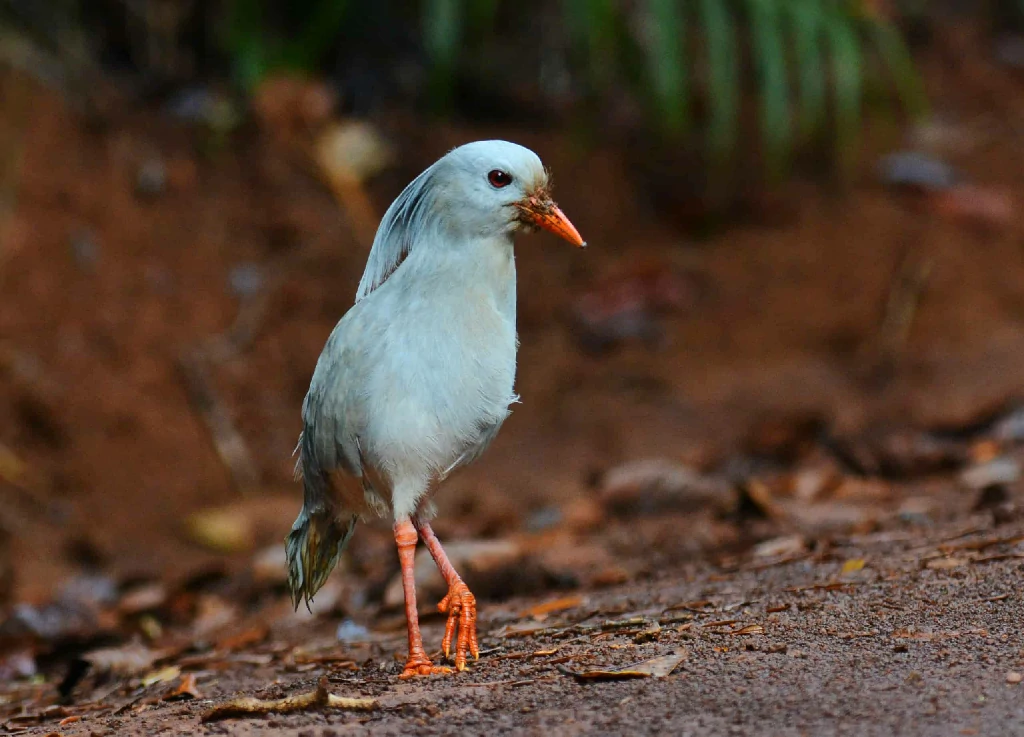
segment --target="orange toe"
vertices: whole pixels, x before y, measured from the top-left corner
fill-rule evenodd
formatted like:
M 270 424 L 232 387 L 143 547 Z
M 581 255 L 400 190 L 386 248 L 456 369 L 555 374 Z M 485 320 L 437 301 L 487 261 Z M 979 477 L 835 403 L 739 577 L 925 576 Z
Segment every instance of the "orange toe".
M 457 581 L 438 605 L 439 611 L 448 614 L 442 648 L 446 657 L 450 656 L 452 641 L 455 640 L 455 667 L 458 672 L 466 669 L 467 654 L 479 658 L 479 651 L 476 626 L 477 610 L 475 598 L 463 581 Z
M 441 674 L 450 674 L 453 670 L 445 666 L 435 666 L 428 658 L 423 657 L 419 658 L 410 658 L 405 667 L 400 677 L 402 680 L 420 676 L 427 676 Z

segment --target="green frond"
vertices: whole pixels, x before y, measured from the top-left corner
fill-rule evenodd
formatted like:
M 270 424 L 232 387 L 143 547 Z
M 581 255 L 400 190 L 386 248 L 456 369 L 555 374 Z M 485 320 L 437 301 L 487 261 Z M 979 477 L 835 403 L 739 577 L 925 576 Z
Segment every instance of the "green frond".
M 856 154 L 859 135 L 862 90 L 861 75 L 862 56 L 861 47 L 852 21 L 841 7 L 833 4 L 829 9 L 826 27 L 830 53 L 835 101 L 834 107 L 836 132 L 835 136 L 836 158 L 841 172 L 849 173 L 852 169 Z
M 825 64 L 822 41 L 823 21 L 819 0 L 793 0 L 782 5 L 789 21 L 794 53 L 793 61 L 798 79 L 797 125 L 802 142 L 806 142 L 818 134 L 825 124 L 827 113 L 827 79 L 823 71 Z
M 708 80 L 707 94 L 709 109 L 707 125 L 707 136 L 709 155 L 716 166 L 722 166 L 734 152 L 738 133 L 738 115 L 740 91 L 739 56 L 735 20 L 724 3 L 719 0 L 700 0 L 699 15 L 705 43 Z
M 753 62 L 757 79 L 760 102 L 760 124 L 765 163 L 769 176 L 777 179 L 783 175 L 791 149 L 792 138 L 790 117 L 789 86 L 787 75 L 787 65 L 780 20 L 779 3 L 774 0 L 747 0 Z
M 687 134 L 697 129 L 713 168 L 727 169 L 741 142 L 741 102 L 749 91 L 757 104 L 757 143 L 769 178 L 784 176 L 796 147 L 832 138 L 839 167 L 848 172 L 855 161 L 869 72 L 880 66 L 891 79 L 895 101 L 911 116 L 923 114 L 927 104 L 920 78 L 895 22 L 855 0 L 563 0 L 556 6 L 536 12 L 529 20 L 545 23 L 543 32 L 550 41 L 562 33 L 571 55 L 571 71 L 590 104 L 624 94 L 648 103 L 648 126 L 668 144 L 686 145 Z M 248 89 L 280 65 L 311 69 L 321 62 L 334 43 L 344 43 L 347 14 L 356 6 L 345 0 L 301 0 L 299 29 L 286 36 L 263 13 L 273 0 L 228 0 L 228 48 L 238 80 Z M 419 37 L 429 65 L 429 100 L 440 106 L 448 105 L 459 69 L 488 53 L 501 8 L 522 12 L 508 0 L 423 0 L 410 4 L 420 12 Z M 561 24 L 550 24 L 553 8 L 561 13 Z M 512 33 L 532 33 L 525 24 Z
M 688 131 L 689 123 L 688 79 L 686 57 L 686 42 L 687 34 L 685 5 L 677 0 L 647 0 L 647 14 L 648 32 L 644 49 L 655 100 L 655 110 L 661 129 L 673 137 Z
M 907 48 L 897 30 L 889 23 L 869 23 L 869 31 L 872 36 L 881 59 L 890 71 L 897 90 L 897 94 L 907 112 L 913 117 L 923 116 L 927 112 L 928 104 L 922 82 Z
M 462 0 L 425 0 L 423 6 L 423 35 L 424 47 L 431 63 L 431 94 L 436 104 L 443 106 L 447 104 L 450 98 L 458 51 L 462 35 Z

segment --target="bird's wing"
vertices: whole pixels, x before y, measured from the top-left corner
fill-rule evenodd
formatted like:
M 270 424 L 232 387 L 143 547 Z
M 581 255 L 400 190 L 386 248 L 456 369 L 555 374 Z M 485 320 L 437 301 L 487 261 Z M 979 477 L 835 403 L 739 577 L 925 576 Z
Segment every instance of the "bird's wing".
M 366 467 L 359 443 L 359 434 L 364 424 L 360 402 L 355 401 L 356 391 L 350 380 L 354 356 L 344 318 L 331 334 L 318 362 L 302 409 L 303 427 L 298 443 L 296 473 L 303 480 L 304 494 L 303 506 L 288 536 L 286 544 L 289 570 L 289 582 L 295 606 L 303 599 L 308 603 L 337 563 L 341 553 L 368 501 L 381 497 L 373 485 L 380 478 Z

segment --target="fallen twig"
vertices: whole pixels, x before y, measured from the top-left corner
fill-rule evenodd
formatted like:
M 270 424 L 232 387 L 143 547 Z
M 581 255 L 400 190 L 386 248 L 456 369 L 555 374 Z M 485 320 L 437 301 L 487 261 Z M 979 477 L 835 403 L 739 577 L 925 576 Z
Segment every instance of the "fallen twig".
M 214 707 L 203 714 L 200 720 L 204 723 L 223 719 L 235 718 L 272 713 L 290 713 L 331 708 L 348 710 L 369 711 L 378 708 L 378 701 L 370 698 L 351 698 L 336 696 L 328 691 L 328 679 L 322 675 L 315 690 L 280 699 L 263 700 L 251 697 L 242 697 L 225 702 Z
M 207 375 L 205 356 L 200 351 L 180 357 L 179 365 L 191 405 L 207 427 L 219 457 L 229 471 L 233 483 L 242 493 L 257 487 L 259 480 L 247 444 L 236 428 L 230 415 L 214 389 Z
M 927 288 L 934 262 L 930 256 L 920 254 L 915 248 L 910 248 L 906 252 L 890 283 L 883 314 L 874 342 L 872 359 L 876 370 L 886 377 L 901 361 L 905 354 L 910 332 Z
M 244 493 L 258 486 L 260 480 L 245 440 L 236 428 L 233 420 L 223 401 L 214 389 L 208 375 L 209 367 L 229 361 L 244 353 L 256 338 L 268 313 L 274 284 L 267 284 L 255 294 L 242 297 L 235 321 L 229 329 L 204 341 L 202 345 L 181 355 L 178 362 L 191 405 L 209 429 L 215 449 L 228 471 L 236 489 Z

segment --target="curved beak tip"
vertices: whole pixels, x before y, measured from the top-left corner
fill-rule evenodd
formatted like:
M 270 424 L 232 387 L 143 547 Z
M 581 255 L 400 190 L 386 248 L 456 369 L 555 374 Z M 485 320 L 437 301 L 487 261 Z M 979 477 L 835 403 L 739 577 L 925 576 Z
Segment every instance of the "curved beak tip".
M 531 198 L 519 206 L 522 213 L 527 221 L 562 238 L 580 248 L 586 248 L 587 244 L 583 239 L 575 227 L 556 204 L 548 199 Z

